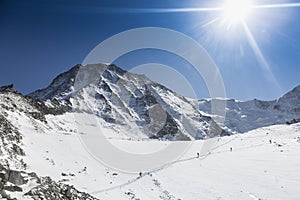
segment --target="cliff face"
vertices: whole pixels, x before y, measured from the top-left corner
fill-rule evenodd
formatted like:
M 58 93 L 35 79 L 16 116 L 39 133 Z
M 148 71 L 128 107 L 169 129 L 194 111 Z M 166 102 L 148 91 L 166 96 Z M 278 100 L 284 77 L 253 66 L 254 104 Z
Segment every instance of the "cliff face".
M 183 97 L 175 93 L 169 89 L 159 84 L 152 81 L 145 76 L 130 73 L 114 65 L 97 64 L 84 66 L 77 65 L 68 71 L 58 75 L 48 87 L 29 94 L 29 96 L 40 101 L 47 102 L 56 107 L 59 105 L 65 110 L 69 112 L 84 112 L 93 113 L 99 118 L 105 121 L 102 126 L 108 126 L 113 125 L 121 132 L 130 132 L 137 129 L 142 137 L 171 140 L 181 140 L 202 139 L 210 137 L 210 135 L 218 135 L 226 133 L 210 117 L 202 116 L 199 110 Z M 52 104 L 56 102 L 56 106 Z

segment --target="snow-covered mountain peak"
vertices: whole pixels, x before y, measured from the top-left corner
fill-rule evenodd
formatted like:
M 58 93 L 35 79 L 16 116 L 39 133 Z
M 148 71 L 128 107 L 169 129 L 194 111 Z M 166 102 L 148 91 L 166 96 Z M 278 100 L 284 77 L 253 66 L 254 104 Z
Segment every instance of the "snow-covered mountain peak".
M 76 65 L 69 70 L 57 76 L 48 87 L 41 89 L 38 90 L 32 93 L 31 93 L 27 95 L 37 99 L 44 100 L 51 99 L 55 98 L 60 99 L 65 96 L 69 95 L 73 90 L 73 87 L 76 76 L 81 66 L 82 65 Z
M 41 100 L 57 99 L 62 100 L 69 97 L 75 91 L 77 91 L 90 84 L 93 83 L 95 84 L 104 78 L 112 82 L 118 82 L 119 78 L 126 75 L 128 79 L 132 74 L 124 70 L 113 64 L 104 64 L 98 63 L 100 64 L 89 64 L 85 66 L 78 64 L 73 67 L 67 71 L 60 74 L 49 84 L 46 88 L 40 89 L 27 95 Z M 142 75 L 135 75 L 138 76 L 143 76 L 146 80 L 146 77 Z
M 297 87 L 296 87 L 292 90 L 281 97 L 279 98 L 274 106 L 274 109 L 276 109 L 280 111 L 289 113 L 291 114 L 300 115 L 300 86 L 299 86 Z
M 227 134 L 214 122 L 212 118 L 202 115 L 198 109 L 186 99 L 167 88 L 150 80 L 144 75 L 133 74 L 124 70 L 113 64 L 91 64 L 86 66 L 78 65 L 68 71 L 57 76 L 49 86 L 28 95 L 45 102 L 49 105 L 53 105 L 53 102 L 58 102 L 63 107 L 73 108 L 73 112 L 82 112 L 93 113 L 101 120 L 104 127 L 109 127 L 113 126 L 117 133 L 130 133 L 134 131 L 139 132 L 138 137 L 155 138 L 161 138 L 169 140 L 186 140 L 201 139 L 221 134 Z M 129 134 L 129 138 L 135 136 Z
M 21 94 L 15 89 L 13 84 L 11 84 L 9 85 L 1 86 L 0 89 L 1 94 L 2 93 L 9 92 Z

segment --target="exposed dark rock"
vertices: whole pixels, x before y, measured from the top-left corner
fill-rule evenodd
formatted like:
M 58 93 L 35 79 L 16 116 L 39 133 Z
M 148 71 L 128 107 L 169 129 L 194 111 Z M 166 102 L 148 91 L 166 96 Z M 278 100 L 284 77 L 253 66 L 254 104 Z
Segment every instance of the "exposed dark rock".
M 286 124 L 291 125 L 291 124 L 300 123 L 300 118 L 298 119 L 292 119 L 291 121 L 287 121 Z
M 69 101 L 65 101 L 68 103 L 65 105 L 61 105 L 59 101 L 57 99 L 53 99 L 50 101 L 52 106 L 51 107 L 47 106 L 46 106 L 44 102 L 38 99 L 36 99 L 30 96 L 25 96 L 26 100 L 39 111 L 41 112 L 39 113 L 29 113 L 33 116 L 32 117 L 41 121 L 45 121 L 45 119 L 44 115 L 50 114 L 55 115 L 60 115 L 72 110 L 71 104 Z
M 3 137 L 5 136 L 9 141 L 13 141 L 20 142 L 20 141 L 22 138 L 21 134 L 18 132 L 17 128 L 14 127 L 4 116 L 0 114 L 0 137 L 4 138 Z
M 11 170 L 8 168 L 7 168 L 0 164 L 0 172 L 1 170 L 0 177 L 0 198 L 11 199 L 9 195 L 7 195 L 6 191 L 15 192 L 22 192 L 22 188 L 18 186 L 24 184 L 28 181 L 20 174 L 25 173 L 19 171 Z
M 22 135 L 19 133 L 18 129 L 9 122 L 4 116 L 0 114 L 0 165 L 4 165 L 6 167 L 11 167 L 9 166 L 13 164 L 16 167 L 20 169 L 25 169 L 26 165 L 23 161 L 23 160 L 18 158 L 18 156 L 23 156 L 24 152 L 21 146 Z M 5 158 L 1 158 L 1 154 L 5 154 Z M 1 177 L 1 172 L 0 175 Z
M 4 190 L 12 192 L 22 192 L 23 191 L 22 188 L 18 187 L 20 186 L 12 185 L 8 185 L 10 186 L 4 186 Z
M 113 72 L 116 72 L 118 75 L 123 76 L 126 72 L 127 74 L 127 71 L 122 69 L 122 68 L 119 67 L 114 64 L 110 64 L 107 68 L 109 70 Z
M 162 129 L 158 131 L 157 135 L 154 135 L 159 138 L 164 138 L 168 139 L 168 137 L 175 137 L 177 141 L 178 140 L 189 140 L 191 139 L 184 135 L 183 134 L 179 129 L 177 124 L 173 118 L 171 117 L 169 113 L 165 113 L 167 114 L 167 117 L 164 125 Z
M 271 103 L 267 101 L 263 101 L 255 99 L 254 102 L 257 107 L 263 109 L 264 110 L 268 109 L 271 105 Z
M 27 182 L 27 181 L 24 177 L 23 175 L 22 177 L 22 173 L 25 173 L 23 172 L 12 170 L 8 170 L 8 177 L 7 181 L 14 184 L 19 186 L 20 185 L 26 184 Z
M 0 88 L 0 92 L 11 92 L 21 94 L 15 89 L 13 84 L 11 84 L 9 85 L 1 86 Z
M 6 191 L 13 192 L 23 192 L 21 186 L 25 184 L 29 181 L 34 181 L 39 185 L 29 190 L 30 191 L 23 195 L 31 196 L 34 200 L 42 200 L 40 199 L 51 200 L 53 199 L 58 200 L 95 200 L 97 199 L 88 194 L 77 190 L 72 186 L 61 183 L 57 183 L 49 177 L 40 178 L 34 172 L 28 173 L 21 171 L 11 170 L 1 165 L 0 166 L 0 198 L 12 199 L 7 195 Z
M 25 154 L 22 148 L 19 146 L 15 144 L 11 144 L 13 145 L 12 149 L 16 154 L 17 155 L 24 156 Z
M 65 200 L 76 200 L 74 199 L 83 200 L 96 200 L 96 198 L 86 193 L 82 192 L 80 192 L 73 187 L 62 183 L 57 183 L 53 181 L 50 177 L 44 177 L 46 178 L 41 178 L 41 184 L 36 187 L 33 188 L 28 192 L 25 195 L 31 196 L 34 200 L 46 199 Z
M 61 173 L 62 176 L 69 176 L 65 173 Z

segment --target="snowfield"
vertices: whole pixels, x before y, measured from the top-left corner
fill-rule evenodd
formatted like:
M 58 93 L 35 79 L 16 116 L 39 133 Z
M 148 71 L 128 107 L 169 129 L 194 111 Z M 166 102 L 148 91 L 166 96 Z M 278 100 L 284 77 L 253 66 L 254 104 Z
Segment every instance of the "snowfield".
M 210 116 L 212 100 L 189 100 L 150 80 L 145 76 L 128 73 L 114 65 L 97 64 L 86 66 L 77 65 L 68 71 L 57 76 L 49 86 L 25 96 L 14 89 L 12 85 L 0 87 L 0 198 L 10 196 L 19 199 L 94 199 L 90 194 L 101 200 L 121 199 L 136 200 L 171 200 L 228 199 L 232 200 L 249 199 L 276 199 L 300 199 L 300 123 L 295 123 L 300 121 L 300 85 L 277 100 L 267 102 L 258 100 L 243 102 L 232 100 L 227 100 L 225 124 L 218 124 L 225 116 Z M 99 155 L 124 169 L 117 170 L 96 159 Z M 139 154 L 138 160 L 130 160 L 124 152 Z M 119 149 L 110 150 L 110 143 Z M 136 173 L 124 172 L 126 168 Z M 160 152 L 168 146 L 167 151 Z M 151 156 L 143 155 L 151 152 Z M 158 166 L 161 161 L 166 162 Z
M 108 200 L 113 199 L 138 199 L 145 200 L 161 199 L 165 200 L 186 199 L 190 200 L 209 199 L 279 199 L 300 199 L 300 124 L 286 125 L 276 125 L 251 131 L 241 135 L 228 136 L 219 138 L 208 155 L 202 155 L 197 159 L 197 152 L 201 151 L 202 145 L 208 140 L 193 141 L 187 152 L 179 159 L 153 172 L 143 172 L 141 177 L 137 174 L 125 173 L 113 170 L 95 160 L 85 149 L 72 123 L 72 113 L 59 116 L 66 121 L 62 125 L 62 132 L 52 132 L 50 128 L 40 129 L 33 126 L 27 121 L 17 122 L 23 136 L 24 149 L 26 154 L 24 160 L 28 166 L 27 171 L 33 171 L 42 176 L 49 176 L 58 181 L 73 185 L 79 190 L 87 192 L 100 199 Z M 119 148 L 134 152 L 152 152 L 167 145 L 171 141 L 146 140 L 134 141 L 109 138 Z M 53 126 L 57 123 L 51 123 L 51 116 L 47 116 L 48 126 Z

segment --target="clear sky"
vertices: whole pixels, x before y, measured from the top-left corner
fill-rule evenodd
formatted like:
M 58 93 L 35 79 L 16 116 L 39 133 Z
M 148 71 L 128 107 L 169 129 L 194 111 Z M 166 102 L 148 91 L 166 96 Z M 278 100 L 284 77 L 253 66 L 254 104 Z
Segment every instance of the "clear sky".
M 0 78 L 0 85 L 14 83 L 17 89 L 25 94 L 39 88 L 45 87 L 55 76 L 77 64 L 82 62 L 89 52 L 98 44 L 109 37 L 125 30 L 142 27 L 160 27 L 172 29 L 183 33 L 194 39 L 205 48 L 218 67 L 223 79 L 228 97 L 243 100 L 256 98 L 261 99 L 275 99 L 300 84 L 300 1 L 251 1 L 251 10 L 242 6 L 237 9 L 230 8 L 228 14 L 223 10 L 200 11 L 196 8 L 218 8 L 225 5 L 224 0 L 195 1 L 155 0 L 151 1 L 141 0 L 92 0 L 79 1 L 75 0 L 35 0 L 20 1 L 8 0 L 0 0 L 0 59 L 1 63 Z M 198 97 L 203 98 L 209 97 L 203 80 L 191 76 L 192 71 L 187 71 L 185 67 L 188 63 L 165 52 L 149 50 L 132 52 L 116 61 L 119 66 L 128 70 L 137 65 L 148 63 L 160 63 L 172 67 L 183 74 L 188 79 L 195 89 Z

